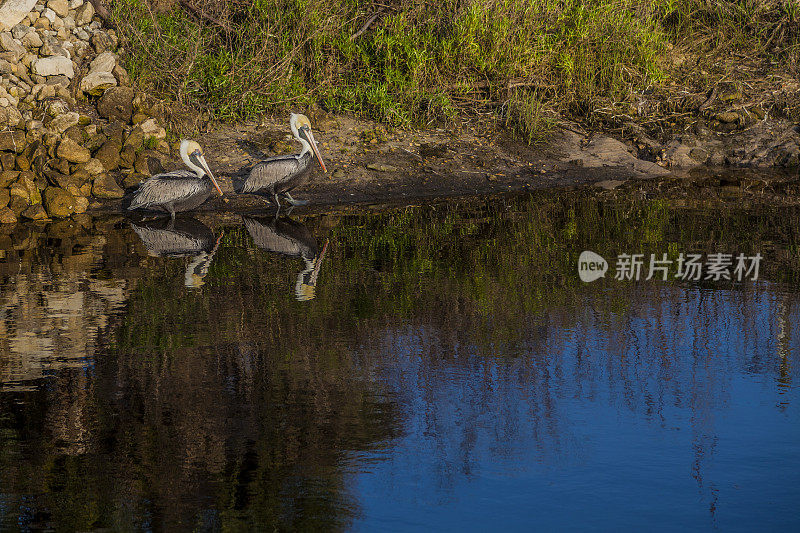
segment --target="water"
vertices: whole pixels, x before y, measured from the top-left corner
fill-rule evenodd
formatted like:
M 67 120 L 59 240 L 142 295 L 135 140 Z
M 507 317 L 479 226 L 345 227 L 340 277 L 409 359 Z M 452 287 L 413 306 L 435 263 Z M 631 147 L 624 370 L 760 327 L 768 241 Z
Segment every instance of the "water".
M 550 193 L 283 219 L 246 219 L 230 214 L 166 223 L 131 224 L 123 218 L 91 218 L 18 228 L 0 238 L 0 530 L 352 530 L 356 531 L 489 530 L 792 530 L 800 526 L 800 417 L 798 406 L 800 209 L 736 205 L 689 207 L 661 200 L 604 202 L 578 193 Z M 617 254 L 708 253 L 762 254 L 758 281 L 613 280 Z M 577 274 L 578 255 L 591 249 L 612 263 L 605 279 L 583 284 Z

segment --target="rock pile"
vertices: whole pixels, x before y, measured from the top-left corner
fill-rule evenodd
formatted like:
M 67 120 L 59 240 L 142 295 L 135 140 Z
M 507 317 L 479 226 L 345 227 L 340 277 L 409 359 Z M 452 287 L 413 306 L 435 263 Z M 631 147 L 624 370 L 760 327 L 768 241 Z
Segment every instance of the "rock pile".
M 30 219 L 62 218 L 85 211 L 94 199 L 122 197 L 123 188 L 137 184 L 148 171 L 146 162 L 152 157 L 161 158 L 171 150 L 165 140 L 166 132 L 153 117 L 164 115 L 162 104 L 132 88 L 128 74 L 118 61 L 118 40 L 114 30 L 105 28 L 88 0 L 0 0 L 0 136 L 0 223 L 13 223 L 20 217 Z

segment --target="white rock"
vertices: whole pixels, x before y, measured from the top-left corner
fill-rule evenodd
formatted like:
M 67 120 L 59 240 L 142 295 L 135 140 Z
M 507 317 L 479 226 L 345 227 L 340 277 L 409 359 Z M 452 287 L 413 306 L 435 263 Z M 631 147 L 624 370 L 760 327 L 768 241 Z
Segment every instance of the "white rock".
M 43 42 L 41 38 L 36 31 L 29 31 L 22 39 L 22 43 L 25 47 L 30 48 L 38 48 L 42 46 Z
M 76 26 L 75 20 L 73 16 L 68 16 L 63 19 L 64 24 L 64 28 L 68 31 L 73 31 Z
M 98 55 L 91 63 L 90 72 L 112 72 L 117 62 L 117 58 L 114 53 L 107 51 Z
M 37 3 L 37 0 L 6 0 L 0 7 L 0 31 L 5 31 L 9 30 L 22 21 L 31 11 Z
M 77 28 L 74 32 L 77 38 L 83 41 L 89 41 L 90 37 L 89 33 L 84 29 L 82 28 Z
M 94 15 L 94 9 L 91 3 L 85 2 L 80 6 L 76 8 L 75 17 L 75 21 L 77 26 L 81 26 L 85 25 L 90 24 Z
M 60 17 L 64 17 L 68 14 L 69 8 L 69 4 L 67 0 L 49 0 L 47 4 L 48 8 L 52 10 Z
M 57 17 L 56 13 L 51 9 L 50 8 L 46 8 L 46 9 L 42 11 L 42 16 L 47 19 L 50 23 L 52 25 L 56 19 Z
M 84 0 L 70 0 L 69 3 L 69 8 L 74 10 L 80 7 L 84 4 Z
M 0 107 L 9 107 L 10 105 L 10 101 L 5 97 L 0 97 Z
M 143 130 L 145 137 L 154 137 L 157 139 L 166 139 L 166 133 L 165 129 L 158 124 L 154 118 L 149 118 L 138 125 Z
M 94 95 L 99 95 L 109 88 L 117 85 L 117 79 L 109 72 L 96 72 L 92 71 L 82 79 L 79 86 L 81 91 Z
M 45 58 L 40 58 L 32 63 L 32 70 L 34 74 L 41 76 L 63 75 L 69 78 L 74 77 L 74 71 L 72 62 L 69 58 L 62 56 L 52 56 Z

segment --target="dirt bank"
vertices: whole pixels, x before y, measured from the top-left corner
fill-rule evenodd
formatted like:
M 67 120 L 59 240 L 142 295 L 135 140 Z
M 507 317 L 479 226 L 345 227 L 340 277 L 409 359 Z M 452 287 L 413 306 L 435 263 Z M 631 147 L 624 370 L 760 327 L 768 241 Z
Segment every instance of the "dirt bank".
M 412 202 L 439 197 L 492 194 L 511 191 L 586 186 L 612 189 L 634 179 L 639 189 L 653 191 L 659 188 L 684 187 L 690 182 L 713 187 L 714 180 L 729 193 L 737 187 L 745 194 L 784 194 L 791 191 L 796 172 L 772 169 L 768 174 L 752 169 L 697 166 L 693 169 L 669 169 L 639 157 L 639 151 L 633 142 L 626 143 L 602 134 L 585 134 L 578 128 L 563 128 L 547 148 L 534 148 L 510 138 L 507 133 L 465 125 L 453 130 L 435 129 L 422 131 L 390 130 L 376 123 L 339 116 L 321 114 L 311 117 L 329 173 L 323 174 L 317 166 L 309 183 L 297 190 L 295 196 L 317 206 L 395 202 Z M 241 211 L 272 209 L 262 198 L 235 194 L 232 182 L 244 176 L 251 166 L 265 157 L 298 151 L 299 147 L 291 138 L 284 118 L 254 123 L 220 127 L 198 137 L 226 195 L 208 202 L 200 209 L 204 211 L 226 210 Z M 120 210 L 119 201 L 93 204 L 94 210 L 106 212 Z M 174 157 L 161 162 L 166 169 L 179 168 L 182 164 Z

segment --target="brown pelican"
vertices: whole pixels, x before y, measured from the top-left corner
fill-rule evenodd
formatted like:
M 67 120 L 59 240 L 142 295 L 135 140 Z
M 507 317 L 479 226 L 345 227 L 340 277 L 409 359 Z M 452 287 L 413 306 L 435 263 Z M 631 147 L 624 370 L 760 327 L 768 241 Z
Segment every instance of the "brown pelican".
M 218 248 L 222 235 L 215 237 L 211 229 L 194 218 L 174 220 L 167 224 L 156 222 L 131 224 L 132 228 L 140 238 L 149 255 L 156 257 L 168 257 L 173 258 L 188 257 L 192 258 L 186 269 L 184 281 L 185 286 L 189 288 L 200 288 L 204 283 L 204 279 L 208 272 L 212 260 Z
M 258 163 L 252 168 L 248 176 L 241 185 L 240 193 L 250 193 L 271 197 L 280 210 L 279 198 L 283 196 L 292 206 L 304 205 L 308 202 L 293 199 L 290 193 L 294 188 L 305 183 L 312 164 L 312 150 L 324 172 L 328 172 L 322 159 L 312 132 L 310 121 L 305 115 L 292 113 L 290 117 L 290 127 L 295 139 L 301 143 L 302 149 L 299 154 L 285 155 L 272 157 Z
M 180 154 L 183 161 L 190 170 L 182 169 L 164 173 L 153 176 L 142 183 L 132 196 L 128 209 L 136 209 L 167 211 L 174 220 L 176 212 L 191 210 L 201 205 L 213 194 L 214 187 L 222 197 L 223 193 L 205 161 L 202 150 L 197 142 L 189 140 L 181 140 Z M 206 175 L 210 180 L 203 179 Z
M 328 246 L 327 240 L 320 253 L 317 245 L 317 241 L 304 225 L 286 217 L 280 218 L 276 217 L 270 221 L 264 221 L 248 217 L 243 217 L 244 223 L 256 246 L 263 250 L 288 256 L 302 258 L 305 263 L 305 269 L 298 274 L 295 289 L 295 296 L 297 300 L 302 301 L 312 300 L 315 296 L 315 288 L 320 269 Z

